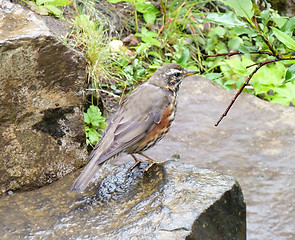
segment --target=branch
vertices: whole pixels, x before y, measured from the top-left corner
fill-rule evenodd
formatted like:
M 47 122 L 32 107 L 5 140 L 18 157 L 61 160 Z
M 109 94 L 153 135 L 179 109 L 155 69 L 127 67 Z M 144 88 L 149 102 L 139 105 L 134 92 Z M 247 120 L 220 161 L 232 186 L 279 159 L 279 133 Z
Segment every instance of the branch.
M 232 52 L 224 53 L 209 55 L 203 55 L 203 59 L 204 57 L 205 59 L 211 57 L 226 56 L 231 56 L 240 54 L 244 54 L 242 52 L 238 51 L 234 51 Z
M 250 83 L 249 82 L 253 76 L 262 66 L 275 62 L 280 61 L 291 60 L 295 60 L 295 56 L 291 56 L 293 57 L 287 57 L 283 58 L 279 57 L 276 59 L 268 60 L 253 64 L 246 67 L 247 68 L 258 65 L 252 72 L 249 76 L 245 82 L 239 90 L 231 101 L 229 105 L 224 112 L 217 122 L 215 124 L 217 127 L 222 120 L 227 114 L 234 103 L 245 87 L 246 86 Z M 273 53 L 269 52 L 262 52 L 260 53 L 271 55 L 269 56 L 273 56 Z M 257 53 L 259 53 L 258 51 Z
M 263 62 L 263 65 L 268 64 L 274 62 L 289 60 L 295 60 L 295 56 L 291 56 L 293 57 L 287 57 L 278 59 L 268 60 L 261 62 L 255 63 L 246 67 L 247 68 L 249 68 L 253 66 L 262 64 Z
M 204 57 L 205 59 L 211 57 L 226 56 L 240 55 L 245 54 L 239 51 L 231 51 L 233 52 L 223 53 L 217 54 L 207 55 L 203 55 L 203 59 Z M 250 52 L 250 54 L 265 54 L 271 56 L 277 56 L 275 55 L 271 52 L 267 51 L 258 51 L 256 52 Z
M 272 60 L 268 60 L 261 62 L 255 63 L 248 66 L 245 68 L 249 68 L 254 66 L 263 64 L 264 65 L 274 62 L 279 61 L 278 59 L 274 59 Z
M 260 36 L 261 36 L 263 40 L 266 44 L 273 54 L 274 57 L 275 55 L 276 59 L 280 59 L 281 57 L 279 55 L 271 45 L 269 41 L 268 42 L 268 38 L 267 40 L 261 33 Z
M 222 120 L 227 114 L 234 103 L 245 87 L 249 82 L 255 73 L 263 66 L 269 63 L 270 62 L 268 61 L 273 61 L 271 60 L 263 62 L 260 63 L 256 68 L 249 76 L 238 92 L 236 94 L 227 108 L 220 118 L 215 124 L 215 126 L 218 126 L 219 124 Z

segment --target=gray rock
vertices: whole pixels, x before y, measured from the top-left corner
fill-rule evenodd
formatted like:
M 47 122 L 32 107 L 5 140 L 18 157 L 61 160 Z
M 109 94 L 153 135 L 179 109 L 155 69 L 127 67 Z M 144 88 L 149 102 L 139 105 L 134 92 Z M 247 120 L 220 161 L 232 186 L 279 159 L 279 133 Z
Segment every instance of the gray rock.
M 154 165 L 145 173 L 146 164 L 142 163 L 131 171 L 127 170 L 134 163 L 132 162 L 117 167 L 110 165 L 104 165 L 99 174 L 101 180 L 95 179 L 96 184 L 91 184 L 84 194 L 84 196 L 68 191 L 74 176 L 66 177 L 46 187 L 30 192 L 26 192 L 3 197 L 0 202 L 0 232 L 4 233 L 4 239 L 15 239 L 18 235 L 22 238 L 41 239 L 117 239 L 125 240 L 134 239 L 154 240 L 173 239 L 185 239 L 189 240 L 196 239 L 246 239 L 246 209 L 241 190 L 239 185 L 232 177 L 226 176 L 210 170 L 199 169 L 189 164 L 183 164 L 173 161 Z
M 241 185 L 247 206 L 247 239 L 295 239 L 295 211 L 293 211 L 295 204 L 295 153 L 294 149 L 295 143 L 295 107 L 288 107 L 268 102 L 246 93 L 242 93 L 228 114 L 217 128 L 214 125 L 235 95 L 236 91 L 227 91 L 215 85 L 207 79 L 200 77 L 192 76 L 185 79 L 180 89 L 178 105 L 175 122 L 165 137 L 154 147 L 144 153 L 155 159 L 165 159 L 170 155 L 166 153 L 180 154 L 180 162 L 194 165 L 200 168 L 208 168 L 234 177 Z
M 67 174 L 84 163 L 87 153 L 81 145 L 84 141 L 83 118 L 82 112 L 83 92 L 86 82 L 86 65 L 83 55 L 67 47 L 52 34 L 41 19 L 37 18 L 33 12 L 27 11 L 20 6 L 5 0 L 0 2 L 0 82 L 0 163 L 0 195 L 10 190 L 14 191 L 18 189 L 24 190 L 42 186 Z

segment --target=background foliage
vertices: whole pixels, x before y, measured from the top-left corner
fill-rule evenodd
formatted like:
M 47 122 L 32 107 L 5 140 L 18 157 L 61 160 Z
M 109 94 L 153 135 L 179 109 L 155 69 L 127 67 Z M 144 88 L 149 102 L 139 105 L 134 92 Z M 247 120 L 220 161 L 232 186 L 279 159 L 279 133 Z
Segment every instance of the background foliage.
M 100 136 L 95 129 L 105 129 L 104 119 L 99 109 L 94 107 L 97 103 L 100 95 L 104 94 L 103 103 L 107 96 L 118 100 L 148 78 L 156 68 L 166 63 L 175 62 L 186 68 L 199 71 L 205 76 L 226 89 L 239 89 L 245 82 L 249 81 L 244 90 L 268 101 L 285 105 L 294 106 L 295 102 L 295 69 L 293 53 L 295 49 L 295 42 L 293 34 L 295 26 L 295 17 L 282 16 L 265 1 L 263 6 L 258 6 L 250 0 L 224 0 L 220 1 L 198 0 L 179 1 L 175 0 L 148 1 L 142 0 L 107 0 L 112 4 L 119 4 L 131 10 L 129 21 L 126 25 L 127 32 L 133 33 L 139 42 L 135 46 L 127 47 L 115 38 L 123 39 L 123 36 L 110 36 L 105 22 L 98 21 L 94 0 L 79 1 L 57 0 L 37 0 L 26 2 L 32 6 L 37 7 L 41 13 L 44 8 L 49 13 L 61 18 L 64 8 L 69 5 L 73 11 L 68 18 L 72 25 L 72 32 L 65 40 L 69 45 L 83 51 L 88 62 L 89 78 L 89 89 L 93 95 L 89 108 L 85 114 L 87 144 L 95 144 Z M 115 47 L 114 43 L 120 44 Z

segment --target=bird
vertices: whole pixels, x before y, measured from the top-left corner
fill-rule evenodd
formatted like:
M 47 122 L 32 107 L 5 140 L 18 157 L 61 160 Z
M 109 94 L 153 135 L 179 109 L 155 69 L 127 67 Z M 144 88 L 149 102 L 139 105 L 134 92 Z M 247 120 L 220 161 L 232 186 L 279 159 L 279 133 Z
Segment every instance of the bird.
M 156 163 L 142 152 L 153 146 L 164 137 L 169 130 L 171 125 L 174 120 L 177 106 L 177 97 L 180 85 L 185 77 L 195 74 L 197 71 L 188 70 L 176 63 L 170 63 L 158 68 L 152 76 L 145 82 L 136 88 L 124 99 L 99 141 L 95 146 L 88 158 L 89 162 L 72 185 L 71 190 L 80 193 L 86 188 L 103 163 L 108 160 L 111 159 L 124 152 L 131 155 L 134 159 L 136 164 L 140 162 L 134 154 L 143 155 L 150 163 Z

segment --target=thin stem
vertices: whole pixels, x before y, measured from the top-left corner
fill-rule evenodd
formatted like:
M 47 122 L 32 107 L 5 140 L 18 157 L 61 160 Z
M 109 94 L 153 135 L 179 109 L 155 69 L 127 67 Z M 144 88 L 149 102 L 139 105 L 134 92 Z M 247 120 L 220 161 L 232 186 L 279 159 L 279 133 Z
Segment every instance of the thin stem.
M 217 54 L 207 55 L 203 55 L 203 59 L 204 57 L 205 59 L 211 57 L 226 56 L 231 56 L 240 54 L 244 54 L 242 52 L 238 51 L 232 51 L 234 52 L 223 53 Z
M 227 114 L 234 103 L 245 87 L 249 82 L 253 76 L 263 65 L 267 64 L 268 63 L 263 64 L 262 62 L 260 65 L 256 67 L 256 68 L 249 76 L 238 92 L 236 94 L 229 105 L 224 112 L 220 118 L 215 124 L 215 126 L 218 126 L 219 124 L 222 120 Z
M 253 66 L 258 65 L 252 72 L 249 76 L 245 82 L 236 94 L 229 105 L 228 106 L 222 115 L 219 119 L 215 124 L 217 127 L 222 120 L 227 114 L 234 103 L 243 90 L 249 83 L 254 74 L 263 66 L 265 65 L 279 61 L 294 60 L 295 60 L 295 56 L 293 56 L 291 57 L 282 58 L 276 59 L 268 60 L 261 62 L 257 63 L 247 66 L 247 68 L 249 68 Z
M 207 55 L 203 55 L 203 58 L 215 57 L 222 56 L 227 56 L 240 55 L 245 54 L 239 51 L 231 51 L 233 52 L 223 53 L 217 54 Z M 271 52 L 267 51 L 258 51 L 256 52 L 250 52 L 250 54 L 266 54 L 270 56 L 274 56 L 275 55 Z
M 162 15 L 163 13 L 163 25 L 165 29 L 166 23 L 167 15 L 166 8 L 167 5 L 165 0 L 165 4 L 163 0 L 161 0 L 161 8 L 163 12 Z
M 136 33 L 138 33 L 138 17 L 137 19 L 138 15 L 137 17 L 137 12 L 135 4 L 134 5 L 134 11 L 135 21 L 136 29 Z
M 260 36 L 261 36 L 263 40 L 266 44 L 270 50 L 273 54 L 273 56 L 274 56 L 278 59 L 282 58 L 279 56 L 279 55 L 271 45 L 269 41 L 268 42 L 268 38 L 267 40 L 261 33 Z

